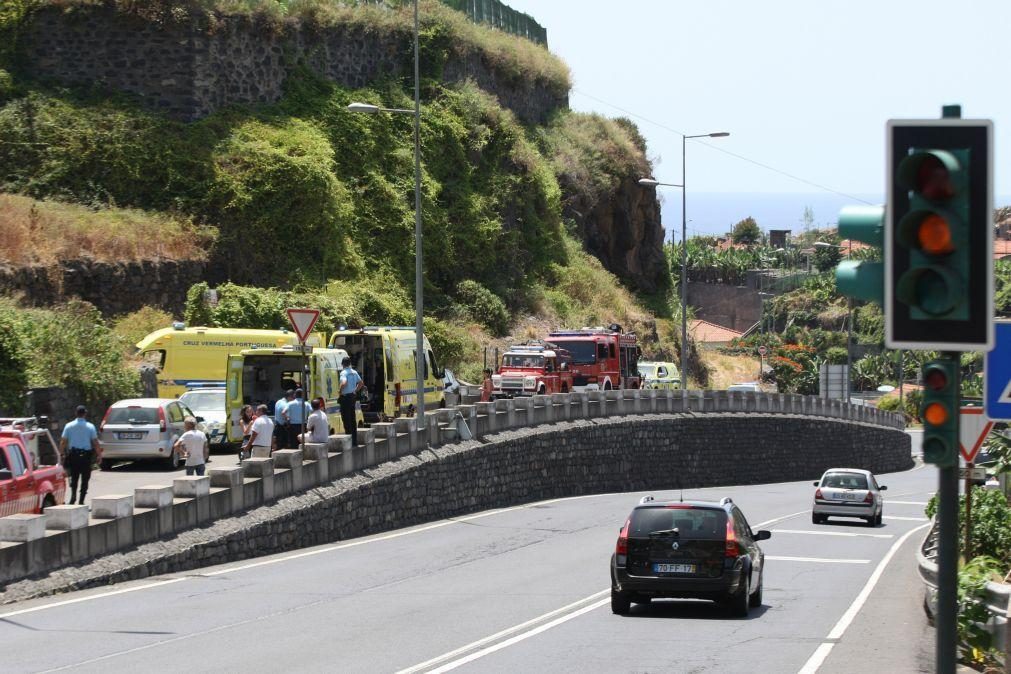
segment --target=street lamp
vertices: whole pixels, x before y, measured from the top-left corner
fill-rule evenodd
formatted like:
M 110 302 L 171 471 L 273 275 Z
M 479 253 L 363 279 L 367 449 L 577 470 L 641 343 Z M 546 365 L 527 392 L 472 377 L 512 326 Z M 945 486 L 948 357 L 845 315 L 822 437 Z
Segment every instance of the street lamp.
M 380 112 L 407 114 L 414 114 L 414 166 L 415 188 L 415 229 L 416 263 L 415 267 L 416 301 L 415 313 L 416 343 L 415 359 L 416 363 L 417 427 L 419 432 L 425 432 L 425 381 L 424 374 L 426 354 L 424 348 L 423 321 L 423 241 L 421 211 L 420 119 L 419 35 L 419 17 L 418 0 L 414 0 L 413 7 L 414 30 L 413 35 L 414 61 L 414 109 L 387 108 L 358 102 L 353 102 L 347 106 L 347 111 L 371 114 L 376 114 Z
M 852 298 L 847 297 L 848 312 L 847 317 L 847 350 L 846 391 L 846 400 L 849 404 L 851 400 L 851 389 L 852 341 L 853 307 Z M 842 249 L 844 246 L 837 245 L 822 241 L 814 242 L 813 246 L 819 248 L 831 248 Z M 852 240 L 848 240 L 847 256 L 852 258 Z
M 682 378 L 682 390 L 687 390 L 688 366 L 686 293 L 687 283 L 687 251 L 686 247 L 687 229 L 686 204 L 686 140 L 706 137 L 717 138 L 730 136 L 729 132 L 714 132 L 705 134 L 689 135 L 682 135 L 682 184 L 663 183 L 652 179 L 644 178 L 639 180 L 639 184 L 646 187 L 667 186 L 680 187 L 682 192 L 681 283 L 681 316 L 682 320 L 681 349 L 680 355 Z

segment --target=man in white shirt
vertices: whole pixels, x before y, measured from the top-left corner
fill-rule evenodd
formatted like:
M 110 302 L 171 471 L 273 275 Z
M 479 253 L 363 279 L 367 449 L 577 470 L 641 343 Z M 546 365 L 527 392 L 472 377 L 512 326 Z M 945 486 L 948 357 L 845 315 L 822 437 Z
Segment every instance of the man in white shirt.
M 246 448 L 252 458 L 269 458 L 271 451 L 271 445 L 274 432 L 274 423 L 268 415 L 268 406 L 261 404 L 257 409 L 257 416 L 252 425 L 249 439 Z
M 307 418 L 306 427 L 308 437 L 304 441 L 301 433 L 298 439 L 300 443 L 305 442 L 317 443 L 322 444 L 327 442 L 329 434 L 328 420 L 325 413 L 322 408 L 322 399 L 317 398 L 311 401 L 311 405 L 312 411 Z
M 205 432 L 196 429 L 197 423 L 195 417 L 185 417 L 184 422 L 185 431 L 174 444 L 174 450 L 185 458 L 186 476 L 194 475 L 201 476 L 205 475 L 205 465 L 209 456 L 209 442 Z

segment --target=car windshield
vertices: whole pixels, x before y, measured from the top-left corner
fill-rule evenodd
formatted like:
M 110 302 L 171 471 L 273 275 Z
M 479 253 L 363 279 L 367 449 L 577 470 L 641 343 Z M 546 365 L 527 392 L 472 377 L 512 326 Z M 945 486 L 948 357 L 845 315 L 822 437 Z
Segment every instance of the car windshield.
M 514 368 L 541 368 L 544 364 L 544 357 L 540 355 L 520 354 L 505 354 L 502 358 L 502 366 Z
M 180 401 L 185 405 L 192 410 L 223 410 L 225 407 L 225 395 L 224 391 L 206 391 L 202 392 L 187 392 L 180 397 Z
M 552 340 L 555 345 L 561 349 L 567 350 L 571 355 L 571 362 L 575 364 L 591 364 L 596 363 L 596 343 L 592 341 L 578 341 Z
M 156 408 L 138 407 L 126 407 L 112 408 L 109 413 L 106 423 L 111 424 L 155 424 L 159 423 L 158 412 Z
M 640 363 L 638 366 L 638 371 L 641 377 L 656 377 L 657 366 L 652 364 L 644 364 Z
M 662 507 L 637 508 L 633 514 L 630 529 L 630 536 L 647 536 L 653 532 L 666 531 L 677 528 L 680 536 L 689 537 L 696 539 L 723 539 L 726 533 L 726 513 L 722 509 L 708 508 L 674 508 Z
M 868 484 L 867 479 L 865 475 L 854 473 L 830 473 L 824 477 L 822 485 L 824 487 L 851 489 L 868 489 Z

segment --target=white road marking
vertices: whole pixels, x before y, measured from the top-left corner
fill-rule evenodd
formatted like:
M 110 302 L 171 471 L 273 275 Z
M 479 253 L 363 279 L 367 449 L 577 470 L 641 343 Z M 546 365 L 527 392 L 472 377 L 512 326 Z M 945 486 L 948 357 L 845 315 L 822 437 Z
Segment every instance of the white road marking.
M 926 506 L 929 502 L 921 501 L 906 501 L 890 500 L 886 500 L 885 503 L 889 505 L 897 504 L 898 505 L 907 505 Z
M 147 589 L 154 587 L 159 587 L 189 580 L 189 577 L 179 577 L 123 589 L 105 592 L 98 594 L 60 601 L 38 606 L 22 609 L 0 614 L 0 619 L 5 619 L 11 617 L 34 612 L 46 609 L 70 605 L 102 597 L 108 597 L 137 591 Z
M 800 670 L 798 674 L 815 674 L 827 658 L 835 644 L 844 634 L 863 606 L 883 574 L 885 568 L 902 544 L 914 534 L 928 526 L 924 524 L 907 532 L 893 544 L 885 556 L 879 563 L 861 591 L 847 610 L 826 637 L 826 641 L 819 646 Z
M 791 534 L 814 535 L 849 537 L 894 538 L 894 534 L 876 534 L 823 530 L 819 531 L 807 530 L 775 529 L 771 531 L 775 534 Z
M 478 648 L 543 621 L 572 610 L 588 602 L 607 594 L 611 590 L 605 589 L 577 601 L 491 635 L 406 669 L 401 670 L 396 674 L 415 674 L 443 661 L 449 660 L 470 650 Z
M 887 520 L 906 521 L 925 522 L 930 521 L 925 517 L 913 517 L 891 516 L 884 516 L 883 519 Z
M 784 561 L 821 563 L 856 564 L 868 564 L 872 560 L 866 559 L 851 559 L 829 558 L 804 557 L 786 556 L 778 556 L 766 555 L 765 560 Z

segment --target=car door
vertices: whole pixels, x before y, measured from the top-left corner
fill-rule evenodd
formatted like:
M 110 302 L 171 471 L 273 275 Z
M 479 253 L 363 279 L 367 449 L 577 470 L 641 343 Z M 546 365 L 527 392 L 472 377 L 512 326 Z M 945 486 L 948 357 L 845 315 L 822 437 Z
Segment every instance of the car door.
M 764 557 L 762 552 L 754 538 L 754 534 L 742 511 L 735 507 L 733 513 L 735 528 L 735 533 L 747 551 L 752 563 L 752 576 L 751 578 L 752 588 L 755 588 L 760 579 L 764 561 Z
M 658 384 L 657 388 L 661 389 L 665 389 L 669 387 L 669 381 L 667 380 L 668 374 L 666 368 L 663 366 L 658 366 L 656 372 L 657 384 Z
M 35 493 L 35 481 L 28 458 L 19 445 L 12 443 L 7 445 L 7 452 L 10 462 L 10 467 L 13 479 L 13 494 L 16 505 L 15 513 L 25 513 L 34 512 L 37 508 Z
M 13 474 L 7 458 L 9 451 L 6 445 L 0 444 L 0 516 L 6 516 L 15 514 L 16 502 Z
M 182 407 L 179 403 L 174 402 L 168 404 L 169 422 L 169 438 L 173 443 L 184 431 L 183 420 L 184 422 L 184 415 Z

